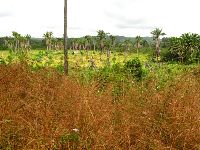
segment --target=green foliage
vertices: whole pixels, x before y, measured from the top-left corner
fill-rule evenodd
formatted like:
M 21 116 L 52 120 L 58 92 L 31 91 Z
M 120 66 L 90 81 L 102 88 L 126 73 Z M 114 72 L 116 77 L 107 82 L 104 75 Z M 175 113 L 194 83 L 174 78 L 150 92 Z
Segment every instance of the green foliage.
M 125 63 L 124 68 L 127 72 L 128 72 L 134 77 L 138 80 L 141 80 L 143 76 L 143 72 L 142 65 L 139 59 L 140 58 L 137 58 L 130 60 Z
M 168 61 L 179 61 L 183 63 L 190 63 L 199 62 L 200 56 L 200 35 L 191 33 L 188 33 L 184 34 L 180 37 L 179 38 L 175 37 L 170 38 L 170 47 L 168 51 L 163 56 L 163 60 Z
M 79 134 L 75 132 L 71 132 L 73 133 L 66 134 L 66 133 L 62 135 L 61 136 L 59 140 L 59 144 L 61 149 L 64 149 L 68 147 L 70 149 L 77 149 L 79 142 Z M 55 150 L 56 148 L 58 146 L 55 146 Z
M 162 29 L 157 28 L 155 29 L 150 33 L 153 35 L 153 39 L 156 40 L 157 39 L 161 36 L 167 35 L 163 32 L 162 33 Z
M 6 50 L 9 49 L 5 46 L 4 42 L 4 38 L 0 38 L 0 50 Z
M 4 64 L 6 64 L 6 60 L 4 58 L 0 57 L 0 64 L 6 65 Z
M 6 59 L 7 64 L 10 64 L 14 61 L 15 57 L 13 52 L 9 52 L 9 54 Z
M 22 149 L 23 145 L 22 143 L 27 141 L 24 139 L 23 138 L 20 134 L 19 131 L 14 131 L 14 129 L 10 129 L 7 133 L 4 134 L 0 134 L 1 135 L 0 144 L 0 149 L 3 150 L 9 150 L 18 149 Z M 1 129 L 0 132 L 1 133 Z

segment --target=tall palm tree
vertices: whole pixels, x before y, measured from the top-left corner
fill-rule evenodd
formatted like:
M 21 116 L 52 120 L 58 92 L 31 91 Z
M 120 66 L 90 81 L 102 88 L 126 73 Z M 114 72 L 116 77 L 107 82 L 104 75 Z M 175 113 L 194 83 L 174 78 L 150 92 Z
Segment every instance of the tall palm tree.
M 135 43 L 137 51 L 137 55 L 139 56 L 139 48 L 141 47 L 141 43 L 142 39 L 140 36 L 136 36 L 135 39 Z
M 151 33 L 153 36 L 153 40 L 155 40 L 156 48 L 155 52 L 156 54 L 157 61 L 158 61 L 158 57 L 160 56 L 161 49 L 160 51 L 160 36 L 162 36 L 166 35 L 163 31 L 162 33 L 162 29 L 156 28 L 156 29 L 151 32 Z
M 64 74 L 67 75 L 68 75 L 68 56 L 67 41 L 67 0 L 64 0 Z

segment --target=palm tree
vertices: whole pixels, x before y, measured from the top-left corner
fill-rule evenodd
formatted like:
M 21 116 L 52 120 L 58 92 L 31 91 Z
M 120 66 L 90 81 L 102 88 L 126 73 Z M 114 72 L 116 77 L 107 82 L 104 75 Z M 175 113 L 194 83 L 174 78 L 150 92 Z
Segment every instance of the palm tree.
M 84 39 L 85 45 L 85 49 L 87 52 L 87 58 L 88 56 L 88 50 L 91 49 L 91 36 L 87 35 L 84 37 L 85 41 Z
M 139 57 L 139 48 L 141 47 L 141 43 L 142 39 L 140 36 L 136 36 L 135 41 L 136 46 L 137 50 L 137 54 Z
M 98 34 L 97 36 L 99 40 L 99 45 L 101 53 L 100 51 L 100 58 L 101 60 L 101 56 L 103 52 L 105 39 L 106 39 L 106 34 L 103 30 L 99 30 L 98 32 L 97 30 Z
M 10 37 L 7 37 L 7 35 L 4 39 L 4 44 L 7 48 L 8 46 L 8 49 L 12 51 L 14 46 L 14 39 Z
M 124 54 L 124 61 L 126 61 L 127 56 L 127 52 L 130 51 L 130 50 L 132 43 L 130 39 L 126 39 L 123 44 L 124 47 L 125 45 Z
M 67 41 L 67 0 L 64 0 L 64 74 L 67 75 L 68 75 L 68 56 Z
M 31 48 L 30 42 L 31 38 L 31 37 L 28 33 L 25 37 L 26 40 L 25 47 L 26 50 L 30 50 Z
M 57 38 L 57 42 L 58 50 L 62 50 L 64 46 L 63 45 L 63 38 Z
M 96 44 L 97 40 L 96 37 L 92 37 L 93 50 L 95 51 L 96 49 Z
M 91 47 L 91 36 L 89 35 L 87 35 L 83 38 L 85 38 L 85 46 L 86 50 L 89 50 Z
M 149 44 L 147 40 L 145 39 L 143 39 L 141 43 L 142 47 L 146 47 L 145 48 L 149 47 Z
M 52 48 L 53 50 L 57 50 L 57 39 L 56 38 L 52 38 Z
M 160 50 L 161 52 L 160 47 L 160 36 L 162 36 L 166 35 L 163 31 L 162 33 L 162 29 L 156 28 L 156 29 L 151 32 L 151 33 L 153 36 L 153 40 L 155 40 L 156 48 L 155 52 L 157 60 L 158 62 L 158 58 L 160 55 Z
M 25 46 L 26 40 L 24 36 L 20 36 L 19 39 L 19 47 L 22 52 L 24 52 L 25 48 Z
M 111 46 L 113 50 L 115 47 L 115 45 L 116 37 L 112 35 L 110 35 L 111 42 Z
M 47 52 L 49 50 L 51 50 L 52 44 L 52 37 L 53 33 L 51 32 L 46 32 L 43 36 L 45 39 L 46 44 L 47 48 Z
M 106 41 L 105 44 L 106 51 L 107 61 L 107 66 L 110 66 L 110 50 L 112 46 L 112 42 L 110 41 Z
M 14 31 L 13 30 L 12 34 L 14 38 L 15 44 L 14 52 L 15 50 L 16 52 L 19 48 L 19 43 L 20 45 L 19 40 L 21 36 L 20 34 Z
M 74 39 L 74 49 L 77 50 L 79 49 L 79 43 L 78 39 Z

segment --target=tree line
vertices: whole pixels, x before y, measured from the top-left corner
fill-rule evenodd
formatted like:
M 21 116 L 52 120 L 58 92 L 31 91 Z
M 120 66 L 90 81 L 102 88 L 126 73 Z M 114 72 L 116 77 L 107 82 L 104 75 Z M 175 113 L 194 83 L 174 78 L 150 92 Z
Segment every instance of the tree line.
M 102 30 L 98 30 L 96 36 L 86 35 L 80 38 L 68 38 L 67 45 L 68 49 L 75 51 L 79 51 L 84 50 L 88 56 L 88 52 L 92 50 L 100 52 L 100 60 L 103 53 L 106 53 L 108 58 L 111 52 L 119 51 L 124 53 L 125 56 L 134 49 L 138 56 L 141 49 L 145 49 L 150 51 L 151 49 L 156 59 L 160 58 L 161 54 L 163 55 L 162 58 L 165 61 L 179 61 L 183 63 L 186 62 L 190 62 L 199 61 L 200 55 L 200 35 L 193 33 L 187 33 L 183 34 L 179 37 L 172 37 L 166 38 L 168 37 L 160 38 L 166 34 L 161 29 L 157 28 L 151 32 L 152 36 L 151 38 L 144 38 L 138 35 L 134 38 L 129 38 L 117 36 L 113 35 Z M 61 38 L 57 38 L 53 36 L 53 32 L 45 32 L 42 39 L 33 38 L 29 35 L 22 35 L 14 31 L 11 37 L 4 37 L 0 38 L 0 50 L 10 50 L 15 52 L 22 51 L 26 52 L 32 49 L 46 49 L 47 51 L 52 50 L 64 50 L 64 41 L 63 37 Z M 163 53 L 161 49 L 165 49 Z

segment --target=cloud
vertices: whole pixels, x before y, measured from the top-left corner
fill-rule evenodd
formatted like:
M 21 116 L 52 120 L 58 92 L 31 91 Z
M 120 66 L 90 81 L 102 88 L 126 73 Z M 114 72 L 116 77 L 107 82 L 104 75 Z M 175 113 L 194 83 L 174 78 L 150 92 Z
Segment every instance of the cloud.
M 137 24 L 118 24 L 115 26 L 119 29 L 140 29 L 147 30 L 155 28 L 154 26 L 148 26 Z
M 97 34 L 97 30 L 101 29 L 112 34 L 129 36 L 134 35 L 148 36 L 155 26 L 159 28 L 163 28 L 163 30 L 167 35 L 178 36 L 186 32 L 191 32 L 200 33 L 199 27 L 200 25 L 200 20 L 198 19 L 200 0 L 163 0 L 162 2 L 158 0 L 96 0 L 69 0 L 68 17 L 68 21 L 69 37 L 80 37 L 88 34 L 95 35 Z M 32 1 L 22 0 L 0 0 L 0 24 L 1 22 L 0 34 L 5 36 L 10 34 L 14 29 L 20 33 L 24 34 L 28 33 L 35 37 L 40 37 L 48 30 L 53 32 L 55 36 L 63 36 L 63 2 L 55 0 L 36 0 Z
M 122 14 L 118 15 L 118 14 L 107 11 L 105 11 L 105 15 L 111 19 L 113 23 L 114 22 L 115 22 L 114 25 L 116 27 L 119 29 L 143 29 L 145 30 L 154 28 L 154 26 L 148 25 L 148 21 L 145 19 L 141 17 L 142 18 L 133 18 L 125 14 Z
M 0 12 L 0 18 L 7 17 L 11 17 L 12 15 L 12 13 L 8 12 Z
M 69 27 L 70 30 L 82 30 L 84 28 L 78 27 Z
M 104 13 L 106 16 L 107 17 L 114 21 L 121 22 L 128 24 L 142 24 L 146 23 L 146 20 L 145 19 L 141 17 L 137 18 L 133 18 L 133 17 L 129 15 L 131 14 L 119 14 L 107 11 L 104 12 Z

